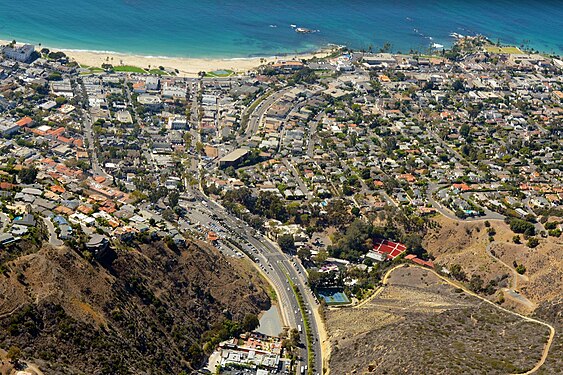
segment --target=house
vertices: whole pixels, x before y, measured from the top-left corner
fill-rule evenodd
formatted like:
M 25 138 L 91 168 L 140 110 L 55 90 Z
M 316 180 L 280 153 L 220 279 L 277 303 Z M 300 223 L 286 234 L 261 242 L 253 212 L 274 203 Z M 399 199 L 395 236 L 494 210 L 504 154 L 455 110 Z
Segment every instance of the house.
M 19 216 L 14 219 L 13 223 L 16 224 L 24 226 L 33 227 L 35 226 L 36 222 L 32 214 L 26 213 L 25 215 Z
M 72 232 L 73 232 L 72 227 L 67 224 L 63 224 L 59 226 L 60 231 L 59 238 L 63 240 L 67 240 L 71 238 Z
M 303 69 L 305 65 L 300 61 L 281 61 L 272 65 L 272 68 L 279 72 L 292 72 L 298 70 Z
M 20 239 L 18 237 L 14 237 L 12 234 L 6 233 L 0 233 L 0 244 L 2 245 L 6 245 L 15 242 Z
M 109 240 L 105 236 L 98 234 L 94 234 L 86 244 L 86 249 L 92 253 L 97 258 L 103 257 L 107 251 L 109 247 Z
M 6 46 L 3 51 L 6 58 L 12 59 L 21 62 L 25 63 L 30 61 L 33 53 L 36 51 L 33 45 L 26 44 L 22 46 Z

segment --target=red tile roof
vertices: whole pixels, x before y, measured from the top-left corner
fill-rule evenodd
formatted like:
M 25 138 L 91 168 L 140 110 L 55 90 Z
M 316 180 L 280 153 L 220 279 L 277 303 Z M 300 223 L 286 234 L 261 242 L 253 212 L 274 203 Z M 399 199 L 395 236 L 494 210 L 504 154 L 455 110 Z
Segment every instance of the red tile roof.
M 26 126 L 32 123 L 33 121 L 33 119 L 27 116 L 23 118 L 16 122 L 16 125 L 21 127 Z

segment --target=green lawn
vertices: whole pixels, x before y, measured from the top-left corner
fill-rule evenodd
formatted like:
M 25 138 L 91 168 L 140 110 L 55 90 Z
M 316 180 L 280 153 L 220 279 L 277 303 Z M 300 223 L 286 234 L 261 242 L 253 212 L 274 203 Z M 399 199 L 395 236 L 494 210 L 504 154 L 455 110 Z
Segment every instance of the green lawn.
M 234 71 L 230 70 L 218 70 L 216 71 L 210 72 L 206 72 L 205 77 L 213 77 L 211 78 L 220 77 L 228 77 L 234 74 Z
M 499 54 L 520 54 L 524 53 L 518 48 L 513 46 L 508 46 L 500 47 L 492 45 L 491 45 L 484 47 L 487 52 Z
M 166 72 L 166 71 L 158 69 L 152 69 L 147 72 L 151 74 L 162 75 L 168 75 L 170 74 Z
M 101 68 L 92 66 L 84 65 L 80 65 L 80 68 L 89 70 L 87 71 L 89 72 L 82 72 L 81 74 L 85 75 L 95 73 L 102 73 L 105 71 Z
M 141 73 L 146 73 L 146 70 L 142 68 L 134 66 L 126 65 L 122 65 L 118 66 L 114 66 L 114 71 L 121 72 Z

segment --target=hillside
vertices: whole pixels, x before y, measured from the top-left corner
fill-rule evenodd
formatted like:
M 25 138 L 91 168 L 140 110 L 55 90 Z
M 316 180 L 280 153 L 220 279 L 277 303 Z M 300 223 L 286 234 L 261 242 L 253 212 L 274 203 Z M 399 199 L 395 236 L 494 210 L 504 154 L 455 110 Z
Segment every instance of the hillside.
M 561 339 L 563 302 L 560 295 L 563 288 L 563 238 L 542 238 L 538 247 L 532 249 L 523 244 L 515 244 L 512 239 L 514 235 L 507 224 L 501 221 L 490 221 L 491 226 L 495 231 L 494 242 L 490 243 L 484 222 L 457 222 L 441 216 L 437 220 L 440 224 L 439 228 L 435 229 L 426 236 L 424 243 L 426 248 L 436 258 L 436 262 L 449 267 L 454 264 L 460 264 L 468 277 L 479 275 L 486 283 L 493 279 L 506 276 L 505 280 L 498 285 L 504 297 L 503 306 L 535 317 L 553 325 L 556 330 L 553 346 L 544 365 L 537 372 L 543 374 L 561 373 L 563 366 L 563 340 Z M 507 288 L 514 288 L 522 297 L 531 302 L 532 306 L 514 300 L 511 294 L 505 292 Z M 517 275 L 514 270 L 514 262 L 525 266 L 526 272 L 522 275 Z M 493 295 L 484 296 L 498 302 L 499 291 Z M 487 253 L 488 245 L 492 254 Z M 493 259 L 492 253 L 498 259 Z
M 391 273 L 386 287 L 371 301 L 361 307 L 332 310 L 327 313 L 327 324 L 331 337 L 332 351 L 330 361 L 331 374 L 429 374 L 496 374 L 519 373 L 533 368 L 540 359 L 549 334 L 548 327 L 530 322 L 495 307 L 463 292 L 444 282 L 428 270 L 413 266 L 396 269 Z
M 163 241 L 119 250 L 102 264 L 90 263 L 69 248 L 56 249 L 46 246 L 31 254 L 21 256 L 8 264 L 8 271 L 0 277 L 0 347 L 6 350 L 13 345 L 21 348 L 25 359 L 38 365 L 45 374 L 177 374 L 183 371 L 187 373 L 199 365 L 209 342 L 216 342 L 223 336 L 237 329 L 234 322 L 241 324 L 247 314 L 257 314 L 260 310 L 268 308 L 270 303 L 264 282 L 257 273 L 241 262 L 226 258 L 202 243 L 190 243 L 187 247 L 172 251 Z
M 493 243 L 490 247 L 494 254 L 504 265 L 487 253 L 486 249 L 489 244 L 489 237 L 484 222 L 460 222 L 451 220 L 444 217 L 439 217 L 440 228 L 434 230 L 425 236 L 424 247 L 436 258 L 436 262 L 449 267 L 454 264 L 460 264 L 469 278 L 473 275 L 479 275 L 484 282 L 507 275 L 511 285 L 514 281 L 514 262 L 525 265 L 526 270 L 525 274 L 517 277 L 516 289 L 537 306 L 544 302 L 551 301 L 560 297 L 560 293 L 563 288 L 563 240 L 552 237 L 540 240 L 540 245 L 532 250 L 524 244 L 514 244 L 512 239 L 515 234 L 511 231 L 508 225 L 501 221 L 491 221 L 491 226 L 496 232 Z M 518 308 L 516 304 L 509 307 Z

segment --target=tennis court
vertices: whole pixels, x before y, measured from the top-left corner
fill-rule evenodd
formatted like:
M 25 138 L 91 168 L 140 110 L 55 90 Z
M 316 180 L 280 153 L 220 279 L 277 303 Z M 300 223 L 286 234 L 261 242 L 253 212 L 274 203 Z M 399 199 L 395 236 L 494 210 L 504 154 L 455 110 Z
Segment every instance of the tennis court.
M 319 290 L 318 293 L 319 296 L 324 299 L 327 304 L 329 305 L 346 304 L 351 302 L 344 292 L 334 289 L 325 289 L 323 290 Z

